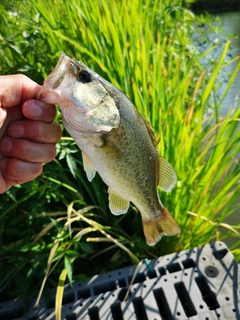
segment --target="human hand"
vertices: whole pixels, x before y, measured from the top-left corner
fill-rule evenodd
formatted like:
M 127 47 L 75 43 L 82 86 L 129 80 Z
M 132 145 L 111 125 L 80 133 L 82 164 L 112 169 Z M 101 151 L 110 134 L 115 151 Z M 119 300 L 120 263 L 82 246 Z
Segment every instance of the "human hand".
M 0 76 L 0 194 L 5 192 L 12 186 L 32 180 L 42 173 L 42 164 L 53 160 L 56 154 L 55 143 L 61 138 L 61 129 L 59 125 L 53 122 L 55 115 L 55 106 L 47 104 L 33 98 L 42 87 L 24 75 L 10 75 L 8 76 Z

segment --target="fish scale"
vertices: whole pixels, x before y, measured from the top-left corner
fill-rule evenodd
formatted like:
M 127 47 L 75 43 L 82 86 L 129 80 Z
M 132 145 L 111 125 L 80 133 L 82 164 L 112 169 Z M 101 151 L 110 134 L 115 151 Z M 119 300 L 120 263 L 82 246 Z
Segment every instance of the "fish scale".
M 147 244 L 152 245 L 157 243 L 164 234 L 170 236 L 180 233 L 180 228 L 167 209 L 163 205 L 160 200 L 157 189 L 158 184 L 165 191 L 171 191 L 176 183 L 176 175 L 174 170 L 168 162 L 158 154 L 156 141 L 153 130 L 150 125 L 140 114 L 128 98 L 119 90 L 81 62 L 70 58 L 62 52 L 58 62 L 52 72 L 45 81 L 38 98 L 48 103 L 53 103 L 58 105 L 62 113 L 64 126 L 82 151 L 84 169 L 90 182 L 94 177 L 97 171 L 109 188 L 109 206 L 112 213 L 117 215 L 126 213 L 131 201 L 139 210 L 142 217 L 143 229 Z

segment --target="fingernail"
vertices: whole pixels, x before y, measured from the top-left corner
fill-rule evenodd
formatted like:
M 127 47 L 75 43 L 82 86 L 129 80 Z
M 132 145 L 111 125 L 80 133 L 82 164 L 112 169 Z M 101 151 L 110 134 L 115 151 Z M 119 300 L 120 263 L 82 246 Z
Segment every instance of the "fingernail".
M 42 108 L 34 101 L 30 103 L 28 107 L 28 116 L 32 117 L 35 118 L 33 117 L 38 117 L 40 116 L 42 112 Z
M 1 150 L 3 153 L 7 153 L 11 151 L 12 147 L 12 143 L 11 139 L 7 138 L 3 138 L 5 139 L 2 139 L 1 146 Z
M 11 137 L 16 138 L 22 137 L 24 134 L 24 130 L 23 126 L 17 124 L 13 124 L 9 127 L 8 132 L 8 133 Z

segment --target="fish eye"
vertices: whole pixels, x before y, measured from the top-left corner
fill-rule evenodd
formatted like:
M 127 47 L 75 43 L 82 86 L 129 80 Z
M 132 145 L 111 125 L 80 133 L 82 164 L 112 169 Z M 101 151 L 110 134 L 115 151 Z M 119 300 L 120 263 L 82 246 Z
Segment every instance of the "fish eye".
M 83 70 L 77 73 L 77 75 L 78 80 L 79 80 L 84 83 L 88 83 L 91 82 L 91 76 L 89 72 L 85 70 Z

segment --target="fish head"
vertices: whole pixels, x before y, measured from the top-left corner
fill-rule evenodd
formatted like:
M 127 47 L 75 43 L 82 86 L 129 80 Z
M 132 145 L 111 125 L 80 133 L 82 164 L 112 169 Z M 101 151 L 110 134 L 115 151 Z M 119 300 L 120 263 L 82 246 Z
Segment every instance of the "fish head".
M 81 62 L 70 58 L 62 52 L 58 62 L 54 69 L 44 82 L 43 86 L 39 92 L 37 98 L 47 103 L 56 104 L 60 107 L 63 115 L 63 120 L 65 123 L 76 131 L 92 132 L 109 131 L 113 128 L 118 128 L 120 121 L 120 116 L 117 104 L 107 85 L 103 85 L 105 80 L 96 73 Z

